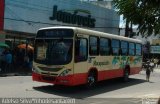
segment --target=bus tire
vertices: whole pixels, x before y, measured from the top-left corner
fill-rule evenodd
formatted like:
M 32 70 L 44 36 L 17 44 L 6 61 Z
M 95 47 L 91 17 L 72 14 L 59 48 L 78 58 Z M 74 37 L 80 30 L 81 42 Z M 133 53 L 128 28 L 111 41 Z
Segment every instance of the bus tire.
M 94 71 L 90 71 L 88 74 L 86 87 L 89 88 L 93 88 L 96 84 L 97 80 L 96 82 L 96 72 Z
M 129 80 L 129 69 L 125 69 L 124 71 L 123 80 L 124 82 L 128 82 Z

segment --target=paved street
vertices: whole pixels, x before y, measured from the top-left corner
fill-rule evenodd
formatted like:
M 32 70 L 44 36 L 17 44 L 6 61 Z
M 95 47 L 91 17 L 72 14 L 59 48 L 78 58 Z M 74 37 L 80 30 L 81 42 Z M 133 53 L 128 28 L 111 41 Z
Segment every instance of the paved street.
M 5 98 L 3 97 L 12 98 L 10 97 L 19 98 L 17 97 L 24 98 L 33 98 L 31 97 L 38 98 L 75 98 L 77 102 L 85 102 L 95 104 L 106 104 L 106 98 L 108 98 L 107 102 L 111 101 L 110 103 L 113 101 L 118 101 L 118 103 L 117 104 L 122 101 L 124 103 L 130 101 L 135 104 L 135 103 L 140 102 L 141 99 L 146 97 L 151 98 L 158 98 L 160 94 L 159 85 L 160 87 L 160 72 L 159 70 L 155 70 L 151 75 L 151 79 L 149 80 L 152 82 L 146 82 L 145 79 L 145 72 L 143 71 L 139 74 L 138 75 L 130 76 L 130 81 L 126 83 L 121 82 L 119 79 L 105 81 L 98 83 L 98 84 L 95 88 L 91 89 L 86 89 L 82 86 L 78 87 L 66 88 L 67 87 L 54 86 L 50 84 L 37 82 L 33 82 L 31 78 L 31 76 L 16 76 L 0 77 L 0 84 L 1 82 L 0 91 L 0 98 Z M 134 98 L 140 98 L 139 100 L 135 100 Z M 92 103 L 98 101 L 102 103 Z M 110 99 L 112 98 L 116 98 L 114 99 Z M 115 100 L 115 99 L 118 99 L 119 100 Z M 115 104 L 115 103 L 116 102 L 112 103 Z

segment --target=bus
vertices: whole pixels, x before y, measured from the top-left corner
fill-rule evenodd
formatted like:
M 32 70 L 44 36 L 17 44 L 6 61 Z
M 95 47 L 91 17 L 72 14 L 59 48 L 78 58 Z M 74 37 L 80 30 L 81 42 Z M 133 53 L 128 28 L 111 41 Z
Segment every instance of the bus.
M 80 85 L 86 85 L 89 87 L 93 86 L 99 81 L 115 78 L 121 77 L 124 81 L 128 81 L 130 75 L 137 74 L 141 71 L 142 63 L 142 42 L 139 40 L 125 37 L 107 33 L 105 33 L 77 27 L 67 27 L 61 26 L 59 27 L 48 27 L 39 29 L 36 36 L 35 41 L 34 58 L 32 78 L 34 82 L 35 81 L 50 83 L 57 85 L 73 86 Z

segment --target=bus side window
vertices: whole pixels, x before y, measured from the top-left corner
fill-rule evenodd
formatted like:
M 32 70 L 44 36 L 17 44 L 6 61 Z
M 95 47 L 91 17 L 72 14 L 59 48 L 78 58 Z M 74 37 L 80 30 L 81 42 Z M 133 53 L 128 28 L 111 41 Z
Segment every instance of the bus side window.
M 131 42 L 129 44 L 129 55 L 134 56 L 135 54 L 135 44 Z
M 141 46 L 142 48 L 141 44 L 138 44 L 137 42 L 136 47 L 136 55 L 137 55 L 141 56 L 142 54 L 142 50 Z
M 128 55 L 128 42 L 126 41 L 121 41 L 121 55 Z
M 88 49 L 87 45 L 88 47 L 87 43 L 87 39 L 83 38 L 78 38 L 75 43 L 75 62 L 77 62 L 86 61 L 87 59 L 88 53 L 87 49 L 88 51 L 87 47 Z
M 94 56 L 99 55 L 99 38 L 95 36 L 90 36 L 89 39 L 89 54 L 92 56 L 96 55 Z
M 120 42 L 119 40 L 113 39 L 112 40 L 112 45 L 111 43 L 112 49 L 112 51 L 113 55 L 117 55 L 118 57 L 119 54 Z
M 109 43 L 109 39 L 105 38 L 100 38 L 100 45 L 99 49 L 100 51 L 100 55 L 105 56 L 111 55 L 110 54 L 110 48 Z

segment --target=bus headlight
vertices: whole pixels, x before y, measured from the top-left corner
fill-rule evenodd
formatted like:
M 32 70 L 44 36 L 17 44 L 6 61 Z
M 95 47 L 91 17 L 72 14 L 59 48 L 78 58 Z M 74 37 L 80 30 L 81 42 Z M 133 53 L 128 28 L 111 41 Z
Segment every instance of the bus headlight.
M 36 67 L 33 67 L 32 70 L 33 72 L 38 73 L 39 73 L 39 72 Z
M 64 70 L 62 73 L 61 72 L 59 76 L 64 76 L 68 75 L 69 71 L 72 71 L 69 69 Z

